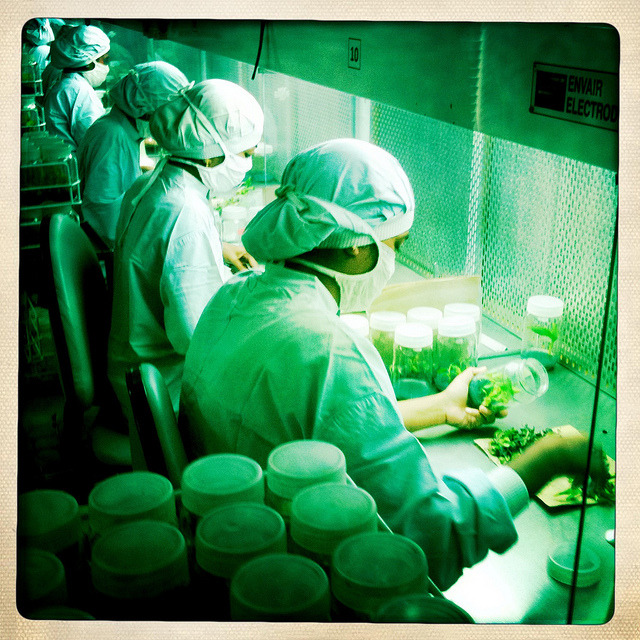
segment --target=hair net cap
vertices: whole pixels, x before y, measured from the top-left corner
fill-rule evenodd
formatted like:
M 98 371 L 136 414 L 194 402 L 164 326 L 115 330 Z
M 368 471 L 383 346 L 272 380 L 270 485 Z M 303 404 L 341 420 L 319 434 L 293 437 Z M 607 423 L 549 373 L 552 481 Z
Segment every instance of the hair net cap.
M 392 155 L 375 145 L 355 139 L 339 139 L 323 143 L 302 152 L 291 160 L 283 172 L 282 185 L 276 192 L 277 199 L 260 211 L 249 224 L 242 238 L 243 245 L 258 261 L 275 261 L 291 258 L 316 248 L 342 248 L 370 244 L 374 239 L 383 240 L 397 236 L 409 230 L 413 222 L 415 204 L 413 192 L 407 176 L 397 160 Z
M 225 155 L 221 142 L 228 152 L 236 154 L 256 146 L 262 135 L 264 120 L 263 113 L 256 99 L 248 92 L 237 84 L 225 80 L 215 79 L 202 81 L 189 89 L 181 91 L 181 95 L 158 108 L 151 117 L 150 128 L 154 139 L 170 154 L 193 159 L 205 159 Z
M 39 46 L 48 44 L 54 40 L 54 36 L 53 31 L 50 25 L 49 19 L 45 18 L 35 18 L 28 20 L 24 27 L 24 33 L 27 39 L 35 46 Z
M 110 47 L 110 41 L 107 35 L 100 29 L 94 26 L 72 26 L 64 25 L 51 45 L 51 64 L 59 69 L 84 67 L 108 52 Z
M 177 67 L 165 62 L 160 61 L 137 64 L 130 71 L 113 86 L 109 93 L 110 97 L 121 111 L 134 118 L 138 118 L 153 111 L 166 102 L 182 88 L 189 84 L 185 75 Z

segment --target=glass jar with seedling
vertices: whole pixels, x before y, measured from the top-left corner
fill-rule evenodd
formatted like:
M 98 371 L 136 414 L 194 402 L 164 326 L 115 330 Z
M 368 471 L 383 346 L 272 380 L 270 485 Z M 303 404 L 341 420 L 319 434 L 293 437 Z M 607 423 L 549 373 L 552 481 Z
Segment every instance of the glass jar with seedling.
M 446 317 L 461 316 L 468 316 L 474 319 L 475 329 L 476 342 L 479 343 L 482 323 L 482 317 L 481 308 L 477 305 L 469 303 L 457 302 L 445 304 L 443 314 Z
M 432 349 L 433 339 L 433 333 L 430 327 L 419 323 L 402 323 L 396 327 L 394 335 L 394 353 L 391 377 L 395 393 L 398 400 L 424 396 L 433 394 L 435 390 L 431 385 L 433 365 Z
M 561 327 L 564 302 L 559 298 L 543 295 L 529 297 L 527 304 L 527 312 L 523 325 L 523 340 L 521 352 L 522 358 L 534 358 L 541 362 L 547 370 L 552 370 L 559 358 L 561 342 Z
M 512 360 L 498 367 L 492 368 L 481 374 L 474 376 L 469 385 L 468 406 L 477 408 L 484 403 L 493 413 L 503 411 L 512 402 L 527 404 L 544 394 L 548 389 L 549 381 L 546 369 L 538 360 L 531 358 L 523 360 Z
M 390 376 L 391 374 L 391 369 L 393 362 L 393 353 L 395 328 L 400 324 L 406 321 L 406 317 L 404 313 L 392 311 L 377 311 L 371 313 L 369 320 L 370 332 L 370 339 L 378 351 Z
M 475 331 L 475 322 L 471 316 L 451 316 L 441 318 L 438 327 L 438 333 L 435 350 L 434 381 L 436 388 L 440 391 L 444 390 L 456 376 L 468 367 L 477 365 L 477 345 Z

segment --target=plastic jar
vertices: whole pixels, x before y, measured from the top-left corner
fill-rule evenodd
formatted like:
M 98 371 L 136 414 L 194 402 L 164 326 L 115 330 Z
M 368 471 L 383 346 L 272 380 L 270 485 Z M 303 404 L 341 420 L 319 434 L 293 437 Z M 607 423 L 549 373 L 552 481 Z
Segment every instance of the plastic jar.
M 374 499 L 365 491 L 355 486 L 333 483 L 328 483 L 311 486 L 297 493 L 292 502 L 291 525 L 291 537 L 295 546 L 293 550 L 317 562 L 328 572 L 330 569 L 331 557 L 336 547 L 345 539 L 352 535 L 365 532 L 373 532 L 377 530 L 377 508 Z
M 374 622 L 385 623 L 428 623 L 435 624 L 458 623 L 469 624 L 474 622 L 470 615 L 460 607 L 444 597 L 435 597 L 426 593 L 419 593 L 396 597 L 383 604 L 374 615 Z
M 318 564 L 303 556 L 290 554 L 269 554 L 252 559 L 238 569 L 231 581 L 230 599 L 231 619 L 236 621 L 329 622 L 330 604 L 329 585 L 327 576 L 324 571 Z
M 406 317 L 404 313 L 391 311 L 377 311 L 371 313 L 369 319 L 371 341 L 378 351 L 390 376 L 393 362 L 393 354 L 394 334 L 396 326 L 406 321 Z
M 423 551 L 415 542 L 403 536 L 385 532 L 355 534 L 343 541 L 335 550 L 332 561 L 331 578 L 332 589 L 335 600 L 334 621 L 369 621 L 381 605 L 393 597 L 410 593 L 428 592 L 427 560 Z
M 299 491 L 309 486 L 322 483 L 335 482 L 346 485 L 346 463 L 344 455 L 339 448 L 329 443 L 315 440 L 299 440 L 282 444 L 271 451 L 267 463 L 267 480 L 266 503 L 280 513 L 287 525 L 290 521 L 292 500 Z
M 287 549 L 285 524 L 282 518 L 276 511 L 265 505 L 253 502 L 239 502 L 225 505 L 208 512 L 201 520 L 197 527 L 195 542 L 195 566 L 193 574 L 193 595 L 198 601 L 196 606 L 204 619 L 226 620 L 230 619 L 229 606 L 230 579 L 240 566 L 255 557 L 273 553 L 285 553 Z
M 433 333 L 430 327 L 424 324 L 407 322 L 397 325 L 394 334 L 394 353 L 391 378 L 396 396 L 398 400 L 424 396 L 434 393 L 434 389 L 431 384 L 433 372 Z
M 89 495 L 88 506 L 90 533 L 94 535 L 101 535 L 114 526 L 136 520 L 158 520 L 177 525 L 177 515 L 173 487 L 170 481 L 162 475 L 147 471 L 134 471 L 113 476 L 95 485 Z
M 549 370 L 553 369 L 558 360 L 560 354 L 562 317 L 564 305 L 563 300 L 555 297 L 543 295 L 529 297 L 527 304 L 527 312 L 523 325 L 523 339 L 521 351 L 522 358 L 534 358 L 538 360 Z
M 211 510 L 226 504 L 237 502 L 247 502 L 264 503 L 264 479 L 262 469 L 256 461 L 242 454 L 222 453 L 202 457 L 192 462 L 184 469 L 181 481 L 183 516 L 186 520 L 183 524 L 183 529 L 189 533 L 190 541 L 195 535 L 198 520 Z
M 439 320 L 443 317 L 443 311 L 434 307 L 420 306 L 418 307 L 413 307 L 407 311 L 407 322 L 413 322 L 423 324 L 431 328 L 434 336 L 434 341 L 437 334 Z
M 466 314 L 460 316 L 444 316 L 439 323 L 435 354 L 434 377 L 434 384 L 439 391 L 443 391 L 459 373 L 468 367 L 477 365 L 477 346 L 474 320 Z
M 482 325 L 482 315 L 480 307 L 474 304 L 456 302 L 458 303 L 450 303 L 445 305 L 443 315 L 444 317 L 469 316 L 473 318 L 475 325 L 476 342 L 479 343 Z
M 247 209 L 244 207 L 231 205 L 222 209 L 221 216 L 222 242 L 239 243 L 242 234 L 244 230 L 245 223 L 247 216 Z
M 67 604 L 67 592 L 65 570 L 61 560 L 51 552 L 33 548 L 19 550 L 17 556 L 16 595 L 17 607 L 21 614 L 26 616 L 30 611 L 49 606 Z
M 149 520 L 140 520 L 113 527 L 98 539 L 92 550 L 91 567 L 92 584 L 95 590 L 95 605 L 96 617 L 117 620 L 170 620 L 190 618 L 189 602 L 187 590 L 189 583 L 189 572 L 185 539 L 178 528 L 164 522 Z
M 512 360 L 498 367 L 492 368 L 481 374 L 474 376 L 469 385 L 468 406 L 478 408 L 483 402 L 494 412 L 504 410 L 512 401 L 522 404 L 528 404 L 545 393 L 549 385 L 548 375 L 544 366 L 536 359 L 531 358 L 523 360 Z
M 367 338 L 369 337 L 369 322 L 365 314 L 353 314 L 343 314 L 339 316 L 340 320 L 342 321 L 350 327 L 357 333 Z

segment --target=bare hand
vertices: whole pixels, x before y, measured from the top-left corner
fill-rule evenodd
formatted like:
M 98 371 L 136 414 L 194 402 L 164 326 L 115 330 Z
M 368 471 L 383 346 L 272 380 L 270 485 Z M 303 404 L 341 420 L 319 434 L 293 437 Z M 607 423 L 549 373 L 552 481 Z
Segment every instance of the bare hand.
M 478 410 L 467 406 L 469 383 L 474 376 L 485 372 L 487 367 L 468 367 L 451 381 L 448 387 L 442 392 L 446 423 L 461 429 L 472 429 L 487 424 L 492 424 L 497 417 L 503 417 L 507 415 L 507 409 L 495 414 L 483 403 Z
M 231 265 L 238 271 L 243 271 L 249 268 L 256 267 L 258 263 L 242 246 L 222 242 L 224 262 Z

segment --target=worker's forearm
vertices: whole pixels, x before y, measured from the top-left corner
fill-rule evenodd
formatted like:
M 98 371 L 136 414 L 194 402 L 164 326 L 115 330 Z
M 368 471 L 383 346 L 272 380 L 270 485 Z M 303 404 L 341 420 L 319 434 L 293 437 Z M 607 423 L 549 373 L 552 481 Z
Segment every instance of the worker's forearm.
M 445 423 L 446 417 L 442 393 L 424 397 L 409 399 L 398 402 L 401 415 L 406 429 L 410 431 L 416 431 L 425 428 L 439 425 Z
M 554 474 L 554 470 L 559 474 L 562 470 L 562 460 L 557 448 L 561 441 L 556 438 L 545 437 L 537 441 L 509 463 L 508 466 L 518 473 L 526 486 L 530 496 L 534 496 Z

